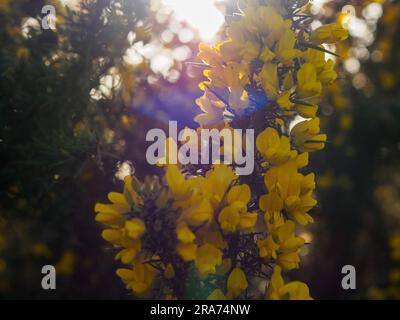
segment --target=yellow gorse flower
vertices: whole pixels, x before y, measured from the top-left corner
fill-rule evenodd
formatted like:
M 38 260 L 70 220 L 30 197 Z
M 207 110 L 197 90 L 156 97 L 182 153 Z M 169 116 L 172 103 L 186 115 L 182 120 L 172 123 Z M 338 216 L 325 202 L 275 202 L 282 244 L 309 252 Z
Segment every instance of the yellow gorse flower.
M 230 294 L 232 297 L 236 297 L 240 295 L 242 291 L 246 290 L 248 286 L 248 281 L 247 281 L 245 273 L 239 268 L 234 268 L 230 274 L 227 281 L 227 289 Z
M 195 261 L 195 265 L 198 269 L 201 275 L 204 276 L 208 275 L 210 273 L 216 273 L 216 267 L 222 264 L 222 251 L 215 246 L 209 243 L 205 243 L 205 244 L 198 248 L 196 255 Z
M 257 218 L 257 213 L 247 213 L 247 205 L 250 200 L 251 194 L 250 189 L 248 185 L 238 185 L 231 188 L 227 195 L 227 206 L 220 212 L 218 220 L 223 231 L 234 232 L 238 229 L 238 230 L 242 230 L 251 229 L 256 224 Z
M 307 285 L 301 282 L 297 281 L 290 282 L 285 284 L 281 274 L 281 269 L 279 266 L 275 266 L 267 294 L 267 298 L 273 300 L 279 300 L 283 299 L 294 300 L 312 300 L 309 294 L 309 290 Z
M 298 72 L 297 77 L 298 85 L 297 90 L 300 99 L 308 103 L 315 104 L 319 102 L 322 91 L 322 83 L 318 80 L 316 67 L 310 63 L 304 63 Z
M 324 149 L 327 138 L 326 134 L 320 134 L 320 122 L 318 118 L 317 118 L 301 122 L 294 126 L 291 132 L 293 139 L 294 143 L 300 150 L 309 152 L 312 151 Z
M 259 248 L 259 255 L 263 258 L 267 258 L 275 260 L 277 264 L 281 266 L 283 270 L 290 270 L 298 268 L 300 260 L 299 255 L 300 249 L 304 244 L 304 239 L 295 236 L 295 224 L 291 221 L 287 221 L 277 229 L 276 234 L 270 234 L 266 239 L 257 241 L 257 244 Z
M 135 294 L 139 295 L 143 295 L 149 292 L 151 288 L 157 270 L 151 266 L 147 264 L 135 263 L 132 269 L 118 269 L 117 274 L 126 284 L 127 288 L 132 290 Z
M 320 27 L 314 31 L 311 37 L 311 39 L 314 43 L 321 44 L 325 43 L 326 44 L 336 43 L 344 40 L 347 39 L 348 35 L 348 31 L 345 29 L 340 25 L 336 23 L 325 25 L 324 25 Z
M 282 164 L 286 162 L 291 158 L 296 155 L 296 151 L 291 150 L 290 142 L 287 136 L 279 136 L 278 132 L 273 128 L 267 128 L 257 136 L 256 145 L 259 151 L 270 164 L 275 165 Z
M 248 292 L 257 292 L 251 280 L 255 277 L 267 278 L 267 287 L 257 296 L 272 299 L 311 299 L 307 285 L 296 280 L 285 284 L 281 273 L 300 267 L 300 251 L 305 242 L 297 233 L 298 226 L 314 222 L 310 212 L 317 204 L 315 197 L 315 174 L 307 171 L 309 153 L 323 149 L 328 136 L 321 133 L 318 106 L 326 86 L 333 83 L 337 76 L 332 59 L 325 59 L 326 51 L 322 45 L 342 40 L 347 37 L 347 31 L 337 24 L 320 27 L 313 32 L 306 22 L 299 24 L 296 16 L 309 4 L 307 0 L 280 1 L 246 0 L 239 13 L 228 19 L 227 38 L 214 46 L 200 44 L 198 57 L 204 64 L 204 74 L 207 79 L 199 85 L 204 94 L 195 102 L 202 112 L 194 118 L 204 128 L 253 128 L 256 133 L 256 170 L 249 177 L 237 177 L 233 166 L 223 164 L 199 165 L 195 168 L 175 165 L 165 165 L 165 176 L 161 183 L 153 177 L 142 182 L 132 177 L 126 177 L 124 193 L 109 194 L 110 204 L 97 204 L 95 208 L 97 221 L 107 225 L 102 237 L 120 250 L 116 258 L 129 265 L 129 269 L 119 269 L 117 273 L 131 290 L 139 296 L 149 294 L 155 282 L 162 288 L 161 297 L 185 298 L 184 277 L 194 273 L 199 277 L 199 283 L 214 273 L 225 277 L 225 285 L 208 292 L 208 299 L 248 298 Z M 293 126 L 292 122 L 300 117 L 306 118 Z M 153 297 L 160 297 L 153 291 Z

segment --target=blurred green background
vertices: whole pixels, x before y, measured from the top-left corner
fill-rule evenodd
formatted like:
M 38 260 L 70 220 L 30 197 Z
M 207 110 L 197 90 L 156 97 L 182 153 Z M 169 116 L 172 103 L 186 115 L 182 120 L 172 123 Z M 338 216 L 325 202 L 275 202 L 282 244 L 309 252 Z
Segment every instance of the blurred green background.
M 116 275 L 112 251 L 100 237 L 100 226 L 94 222 L 93 203 L 103 199 L 108 191 L 121 189 L 121 175 L 133 173 L 140 177 L 158 172 L 144 161 L 145 134 L 149 128 L 166 126 L 169 119 L 178 120 L 180 126 L 195 126 L 192 119 L 199 112 L 193 101 L 202 94 L 197 86 L 203 75 L 195 64 L 198 44 L 202 41 L 212 43 L 224 37 L 223 17 L 237 9 L 237 0 L 184 1 L 180 0 L 70 0 L 0 1 L 0 298 L 128 299 L 132 298 Z M 328 49 L 337 52 L 340 78 L 327 92 L 321 109 L 324 129 L 329 135 L 329 143 L 324 151 L 312 156 L 312 169 L 319 175 L 317 193 L 319 205 L 314 212 L 316 224 L 304 230 L 303 236 L 313 243 L 304 249 L 302 267 L 293 275 L 309 284 L 313 296 L 318 299 L 400 299 L 400 53 L 400 1 L 369 1 L 311 0 L 309 11 L 315 15 L 314 27 L 337 20 L 347 24 L 351 37 L 343 44 Z M 41 267 L 46 264 L 55 265 L 57 270 L 57 291 L 46 291 L 41 288 Z M 357 290 L 345 291 L 341 288 L 341 268 L 349 263 L 357 269 Z M 42 29 L 42 7 L 47 4 L 56 6 L 56 30 Z

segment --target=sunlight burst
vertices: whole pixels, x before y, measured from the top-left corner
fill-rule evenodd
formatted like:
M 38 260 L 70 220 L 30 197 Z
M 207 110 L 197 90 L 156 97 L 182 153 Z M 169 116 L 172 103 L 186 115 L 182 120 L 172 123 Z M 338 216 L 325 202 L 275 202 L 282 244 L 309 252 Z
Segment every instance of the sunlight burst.
M 218 9 L 215 4 L 216 0 L 204 0 L 200 1 L 196 0 L 163 0 L 163 3 L 174 11 L 175 16 L 178 20 L 187 22 L 187 23 L 198 31 L 203 40 L 210 41 L 224 22 L 224 16 Z

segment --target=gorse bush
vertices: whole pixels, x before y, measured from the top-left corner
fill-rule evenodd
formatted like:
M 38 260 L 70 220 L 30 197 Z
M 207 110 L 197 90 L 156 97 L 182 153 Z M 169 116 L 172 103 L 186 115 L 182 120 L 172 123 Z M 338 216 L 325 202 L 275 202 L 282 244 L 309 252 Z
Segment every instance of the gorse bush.
M 313 20 L 306 0 L 266 1 L 249 0 L 241 2 L 240 12 L 227 17 L 227 39 L 212 47 L 202 43 L 198 57 L 203 61 L 204 74 L 208 79 L 199 85 L 205 94 L 196 101 L 202 112 L 194 119 L 203 128 L 254 129 L 256 136 L 255 170 L 250 176 L 237 176 L 234 171 L 235 165 L 218 164 L 189 166 L 166 164 L 164 178 L 147 177 L 143 182 L 132 176 L 125 177 L 123 193 L 111 192 L 108 196 L 110 204 L 95 204 L 96 220 L 106 225 L 101 236 L 119 250 L 115 258 L 127 266 L 117 270 L 117 274 L 137 297 L 173 299 L 207 297 L 211 299 L 254 298 L 281 299 L 311 299 L 308 286 L 300 281 L 285 282 L 282 273 L 299 268 L 301 248 L 307 243 L 298 234 L 298 226 L 314 222 L 310 211 L 317 205 L 314 194 L 315 186 L 315 174 L 308 171 L 309 153 L 324 149 L 327 138 L 320 130 L 318 107 L 324 89 L 338 78 L 334 68 L 334 60 L 325 57 L 333 54 L 322 45 L 335 43 L 347 38 L 347 31 L 337 23 L 324 25 L 312 31 L 310 25 Z

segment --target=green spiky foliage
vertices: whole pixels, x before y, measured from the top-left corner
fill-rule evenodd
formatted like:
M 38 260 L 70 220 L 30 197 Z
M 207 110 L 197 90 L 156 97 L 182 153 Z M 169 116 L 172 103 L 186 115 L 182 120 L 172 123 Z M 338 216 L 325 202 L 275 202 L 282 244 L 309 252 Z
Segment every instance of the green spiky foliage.
M 118 144 L 110 141 L 104 133 L 117 122 L 126 110 L 117 87 L 104 89 L 103 79 L 114 69 L 122 67 L 125 50 L 135 42 L 148 40 L 144 27 L 146 12 L 146 1 L 114 0 L 82 1 L 78 10 L 70 10 L 52 0 L 57 9 L 57 31 L 44 30 L 40 27 L 43 16 L 41 9 L 48 1 L 23 1 L 10 1 L 0 15 L 0 155 L 2 168 L 0 174 L 0 257 L 2 268 L 0 272 L 0 297 L 46 297 L 50 298 L 75 297 L 121 297 L 120 289 L 112 274 L 101 265 L 101 256 L 109 253 L 102 252 L 97 230 L 90 215 L 94 190 L 91 186 L 100 184 L 93 177 L 104 180 L 101 171 L 112 167 L 123 150 Z M 58 291 L 46 292 L 40 286 L 42 264 L 63 264 L 58 280 Z M 112 132 L 117 138 L 122 132 Z M 75 232 L 79 229 L 85 232 Z

